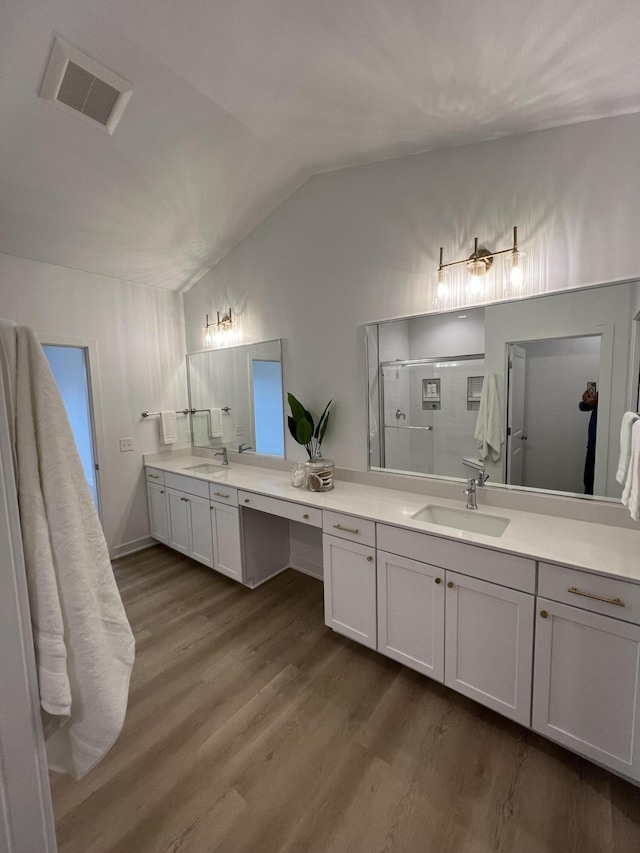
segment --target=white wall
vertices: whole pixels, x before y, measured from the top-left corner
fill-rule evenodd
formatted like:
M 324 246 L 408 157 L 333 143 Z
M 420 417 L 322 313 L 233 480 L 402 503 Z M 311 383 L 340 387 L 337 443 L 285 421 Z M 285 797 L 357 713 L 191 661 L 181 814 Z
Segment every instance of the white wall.
M 285 388 L 301 396 L 312 410 L 318 409 L 332 396 L 336 401 L 325 448 L 340 466 L 367 469 L 366 391 L 363 323 L 434 310 L 430 282 L 442 244 L 446 259 L 468 256 L 475 235 L 495 249 L 510 245 L 512 225 L 518 224 L 521 247 L 528 254 L 531 288 L 537 291 L 559 290 L 600 282 L 640 277 L 640 257 L 636 251 L 640 203 L 640 170 L 636 167 L 640 144 L 640 115 L 630 115 L 403 158 L 315 176 L 269 217 L 185 295 L 188 349 L 199 349 L 204 315 L 230 305 L 241 317 L 246 341 L 283 336 Z M 298 459 L 300 450 L 288 439 L 287 456 Z
M 142 410 L 183 409 L 187 404 L 182 296 L 175 293 L 0 254 L 0 316 L 33 327 L 42 340 L 67 338 L 94 341 L 98 354 L 100 427 L 104 438 L 100 461 L 101 487 L 104 531 L 112 555 L 118 555 L 143 544 L 148 536 L 148 524 L 145 483 L 141 466 L 141 454 L 160 450 L 157 418 L 140 419 Z M 134 437 L 135 452 L 120 453 L 118 440 L 123 437 Z M 181 440 L 174 448 L 186 444 L 187 419 L 178 417 Z

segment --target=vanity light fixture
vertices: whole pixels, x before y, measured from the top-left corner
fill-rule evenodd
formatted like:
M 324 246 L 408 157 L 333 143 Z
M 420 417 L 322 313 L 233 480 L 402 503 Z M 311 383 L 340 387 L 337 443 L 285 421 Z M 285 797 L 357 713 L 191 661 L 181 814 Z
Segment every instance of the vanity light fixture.
M 217 340 L 222 341 L 231 336 L 234 326 L 231 308 L 221 317 L 219 310 L 217 313 L 217 320 L 210 322 L 208 313 L 206 316 L 206 324 L 204 330 L 204 342 L 206 346 L 211 346 Z
M 474 241 L 474 250 L 468 258 L 446 263 L 443 262 L 443 247 L 440 247 L 439 265 L 435 274 L 436 288 L 436 301 L 445 301 L 448 291 L 447 278 L 450 267 L 457 266 L 464 264 L 472 278 L 470 291 L 476 293 L 482 291 L 481 277 L 485 276 L 492 266 L 494 258 L 500 255 L 509 255 L 509 281 L 514 286 L 522 286 L 523 278 L 522 261 L 524 254 L 518 249 L 517 236 L 517 226 L 513 227 L 513 245 L 509 248 L 497 251 L 491 251 L 485 247 L 480 245 L 477 236 Z

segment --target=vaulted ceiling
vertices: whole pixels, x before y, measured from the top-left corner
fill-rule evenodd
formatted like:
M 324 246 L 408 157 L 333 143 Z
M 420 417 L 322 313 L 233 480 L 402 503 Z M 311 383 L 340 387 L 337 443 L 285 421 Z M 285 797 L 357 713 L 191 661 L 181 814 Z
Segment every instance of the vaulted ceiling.
M 631 0 L 355 0 L 7 0 L 0 3 L 0 251 L 172 290 L 187 287 L 226 253 L 311 174 L 351 165 L 612 115 L 640 111 L 640 3 Z M 133 84 L 134 95 L 114 135 L 38 94 L 55 33 Z

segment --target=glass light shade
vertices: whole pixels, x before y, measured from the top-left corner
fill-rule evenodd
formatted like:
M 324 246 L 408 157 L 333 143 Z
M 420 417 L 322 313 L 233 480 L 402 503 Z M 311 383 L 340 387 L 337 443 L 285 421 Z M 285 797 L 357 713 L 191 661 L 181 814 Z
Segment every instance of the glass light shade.
M 203 330 L 203 340 L 205 346 L 211 346 L 213 343 L 213 335 L 214 327 L 211 325 L 207 325 Z
M 449 296 L 449 270 L 443 268 L 437 270 L 433 275 L 433 283 L 435 295 L 434 300 L 434 304 L 442 304 L 446 302 Z
M 524 274 L 523 263 L 524 253 L 517 251 L 513 251 L 509 257 L 509 281 L 510 285 L 517 288 L 522 286 L 524 281 Z

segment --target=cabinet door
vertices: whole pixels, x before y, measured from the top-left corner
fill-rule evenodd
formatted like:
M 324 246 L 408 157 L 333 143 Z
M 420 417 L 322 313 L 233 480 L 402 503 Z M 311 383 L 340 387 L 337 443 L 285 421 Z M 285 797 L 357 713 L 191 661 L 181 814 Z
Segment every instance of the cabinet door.
M 445 574 L 443 570 L 421 562 L 379 551 L 377 555 L 378 589 L 378 650 L 392 658 L 438 681 L 444 680 L 444 626 L 445 604 Z
M 447 571 L 445 653 L 445 684 L 484 705 L 526 726 L 530 726 L 533 641 L 534 596 L 495 584 Z
M 150 525 L 150 535 L 159 541 L 168 544 L 169 532 L 166 495 L 164 486 L 152 483 L 148 483 L 147 488 L 149 517 Z
M 189 543 L 189 529 L 190 525 L 189 508 L 189 501 L 188 496 L 181 492 L 171 489 L 166 489 L 168 513 L 169 519 L 169 532 L 168 545 L 178 551 L 186 555 L 190 554 Z
M 325 623 L 334 630 L 373 649 L 377 649 L 376 561 L 374 548 L 327 535 L 323 535 L 323 544 Z
M 640 782 L 640 627 L 589 611 L 539 598 L 537 602 L 536 645 L 533 709 L 533 728 L 543 735 L 599 763 Z
M 240 535 L 239 514 L 238 508 L 217 503 L 212 503 L 210 509 L 211 520 L 213 531 L 214 559 L 214 569 L 240 582 L 244 581 Z
M 212 524 L 209 500 L 192 495 L 188 495 L 189 519 L 189 556 L 213 569 L 214 564 L 214 558 L 212 534 Z

